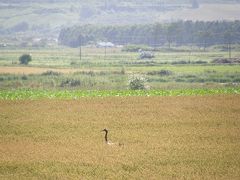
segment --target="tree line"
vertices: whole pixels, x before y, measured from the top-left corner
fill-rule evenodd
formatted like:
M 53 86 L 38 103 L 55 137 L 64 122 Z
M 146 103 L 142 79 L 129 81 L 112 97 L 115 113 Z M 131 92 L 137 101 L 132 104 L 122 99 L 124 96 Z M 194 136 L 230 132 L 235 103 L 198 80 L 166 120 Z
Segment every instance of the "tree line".
M 168 45 L 170 49 L 172 44 L 179 45 L 179 46 L 193 44 L 199 46 L 205 47 L 218 44 L 240 43 L 240 20 L 235 21 L 215 21 L 211 22 L 197 21 L 196 22 L 190 21 L 180 21 L 172 23 L 165 23 L 161 24 L 159 23 L 153 24 L 135 25 L 113 26 L 107 26 L 87 25 L 68 27 L 62 29 L 59 35 L 59 42 L 63 45 L 74 47 L 79 47 L 80 45 L 84 45 L 93 44 L 100 41 L 106 41 L 111 42 L 115 44 L 121 45 L 130 44 L 143 44 L 151 46 L 159 46 Z

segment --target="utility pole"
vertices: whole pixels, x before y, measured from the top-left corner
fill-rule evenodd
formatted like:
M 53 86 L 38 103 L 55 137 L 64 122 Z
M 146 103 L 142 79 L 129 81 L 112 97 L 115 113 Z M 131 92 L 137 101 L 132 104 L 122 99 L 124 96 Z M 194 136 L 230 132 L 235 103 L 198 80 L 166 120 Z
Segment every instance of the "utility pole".
M 107 46 L 105 44 L 104 49 L 104 60 L 106 60 L 106 52 Z
M 158 34 L 158 24 L 156 24 L 154 30 L 154 37 L 153 35 L 154 41 L 153 39 L 154 47 L 155 52 L 157 49 L 157 44 L 158 40 L 157 42 Z
M 228 49 L 229 60 L 231 58 L 232 52 L 231 53 L 232 50 L 231 45 L 233 41 L 233 37 L 234 37 L 232 32 L 230 28 L 230 30 L 227 30 L 224 35 L 224 39 L 225 38 Z
M 229 42 L 228 47 L 229 55 L 229 59 L 231 59 L 231 42 Z
M 81 49 L 82 44 L 81 35 L 79 38 L 79 42 L 80 46 L 79 52 L 80 62 L 82 58 L 82 47 Z

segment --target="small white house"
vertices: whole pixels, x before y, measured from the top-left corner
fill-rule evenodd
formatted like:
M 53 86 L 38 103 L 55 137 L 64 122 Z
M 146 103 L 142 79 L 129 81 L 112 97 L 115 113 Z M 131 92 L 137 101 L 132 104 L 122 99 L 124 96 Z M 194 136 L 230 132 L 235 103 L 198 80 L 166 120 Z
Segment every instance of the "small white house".
M 113 43 L 109 42 L 98 42 L 97 45 L 97 47 L 101 48 L 102 47 L 114 47 L 115 45 Z

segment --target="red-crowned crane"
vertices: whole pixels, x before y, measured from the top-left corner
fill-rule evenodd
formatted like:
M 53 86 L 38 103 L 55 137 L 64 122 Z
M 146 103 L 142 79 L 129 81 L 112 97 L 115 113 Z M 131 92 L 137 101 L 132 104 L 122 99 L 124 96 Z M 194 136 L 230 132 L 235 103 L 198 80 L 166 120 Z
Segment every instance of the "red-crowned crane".
M 104 132 L 105 132 L 105 141 L 107 145 L 117 145 L 121 146 L 124 144 L 120 143 L 114 143 L 108 140 L 108 130 L 106 128 L 101 131 Z

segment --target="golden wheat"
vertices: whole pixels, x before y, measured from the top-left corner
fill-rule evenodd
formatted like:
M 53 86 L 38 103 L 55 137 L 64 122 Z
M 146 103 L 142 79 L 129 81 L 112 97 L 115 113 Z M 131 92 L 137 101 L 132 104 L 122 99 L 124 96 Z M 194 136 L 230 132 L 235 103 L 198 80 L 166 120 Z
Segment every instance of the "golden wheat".
M 188 97 L 119 97 L 97 98 L 83 98 L 79 100 L 44 100 L 0 101 L 0 178 L 21 179 L 29 178 L 52 179 L 174 179 L 240 179 L 240 95 L 222 95 L 220 96 Z M 123 142 L 123 147 L 117 147 L 105 146 L 104 135 L 99 131 L 106 127 L 110 130 L 109 137 L 112 141 Z

